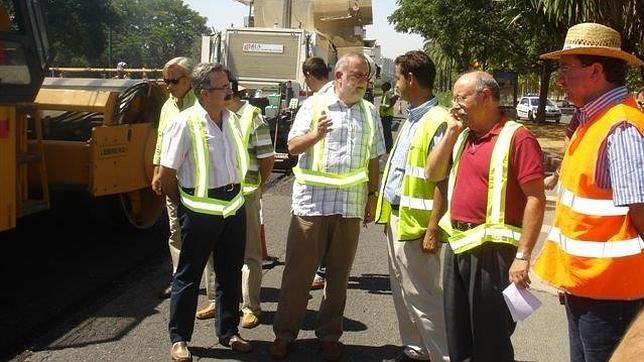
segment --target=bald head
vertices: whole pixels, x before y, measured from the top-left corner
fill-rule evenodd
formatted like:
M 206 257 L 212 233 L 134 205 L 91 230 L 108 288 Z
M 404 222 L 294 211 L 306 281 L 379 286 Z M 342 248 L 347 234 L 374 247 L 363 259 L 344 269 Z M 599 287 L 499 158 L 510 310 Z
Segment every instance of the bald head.
M 497 103 L 500 99 L 500 88 L 497 82 L 492 75 L 486 72 L 477 70 L 465 73 L 456 82 L 463 82 L 463 84 L 469 83 L 474 85 L 476 91 L 483 91 L 484 89 L 488 89 L 490 93 L 491 98 Z

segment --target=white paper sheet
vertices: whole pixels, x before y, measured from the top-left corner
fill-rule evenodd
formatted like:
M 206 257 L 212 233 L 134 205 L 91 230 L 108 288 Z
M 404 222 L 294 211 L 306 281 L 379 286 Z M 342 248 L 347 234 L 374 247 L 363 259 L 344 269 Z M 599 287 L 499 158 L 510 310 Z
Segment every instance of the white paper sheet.
M 513 283 L 511 283 L 503 292 L 504 299 L 515 322 L 524 320 L 528 317 L 541 306 L 542 302 L 526 289 L 519 288 Z

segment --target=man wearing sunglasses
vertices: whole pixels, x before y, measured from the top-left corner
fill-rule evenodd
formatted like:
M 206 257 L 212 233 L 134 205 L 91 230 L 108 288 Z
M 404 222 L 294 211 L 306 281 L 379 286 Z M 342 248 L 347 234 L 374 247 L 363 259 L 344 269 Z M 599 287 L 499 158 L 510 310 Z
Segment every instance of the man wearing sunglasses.
M 160 179 L 163 192 L 178 205 L 178 214 L 181 226 L 181 248 L 177 270 L 172 283 L 169 323 L 169 331 L 172 344 L 171 356 L 174 361 L 191 361 L 191 355 L 186 344 L 191 340 L 194 325 L 194 317 L 197 307 L 200 279 L 210 254 L 214 260 L 216 299 L 215 331 L 220 344 L 239 352 L 250 352 L 251 344 L 239 335 L 239 307 L 246 235 L 246 218 L 243 192 L 241 183 L 248 167 L 248 154 L 236 123 L 236 116 L 226 108 L 232 93 L 226 70 L 221 64 L 201 63 L 193 71 L 192 87 L 199 101 L 181 113 L 166 129 L 161 157 Z
M 192 106 L 195 102 L 196 98 L 192 90 L 191 83 L 191 73 L 194 67 L 193 63 L 189 58 L 183 57 L 177 57 L 168 61 L 164 66 L 162 72 L 169 95 L 161 110 L 159 119 L 157 141 L 153 160 L 154 168 L 154 173 L 151 185 L 153 190 L 159 195 L 163 194 L 159 176 L 159 167 L 164 137 L 164 133 L 169 124 L 182 111 Z M 177 217 L 177 204 L 173 202 L 170 198 L 166 196 L 166 204 L 168 216 L 170 236 L 168 241 L 172 264 L 173 276 L 176 271 L 178 263 L 181 246 L 180 227 Z M 160 297 L 169 298 L 172 286 L 168 286 L 161 292 Z

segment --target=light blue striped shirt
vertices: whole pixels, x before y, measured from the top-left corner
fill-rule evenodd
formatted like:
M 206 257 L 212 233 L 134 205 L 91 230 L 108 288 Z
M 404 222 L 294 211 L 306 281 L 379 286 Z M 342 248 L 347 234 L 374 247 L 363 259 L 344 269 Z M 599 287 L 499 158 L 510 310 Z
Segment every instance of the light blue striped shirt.
M 332 131 L 327 134 L 325 140 L 325 150 L 324 169 L 329 172 L 342 173 L 354 171 L 366 165 L 370 159 L 376 158 L 385 153 L 384 137 L 378 111 L 371 103 L 365 102 L 367 106 L 366 112 L 370 112 L 374 123 L 372 139 L 368 139 L 368 126 L 366 117 L 360 104 L 355 104 L 349 107 L 336 96 L 333 86 L 329 86 L 323 91 L 318 92 L 318 96 L 323 97 L 328 107 L 327 116 L 333 121 Z M 294 215 L 305 216 L 340 215 L 345 218 L 364 218 L 364 210 L 367 200 L 367 183 L 356 185 L 346 188 L 341 188 L 305 185 L 295 181 L 293 185 L 292 200 L 292 210 Z M 313 108 L 313 96 L 302 102 L 302 106 L 298 111 L 288 136 L 289 141 L 310 131 Z M 312 161 L 311 148 L 300 154 L 298 160 L 298 166 L 303 167 L 309 166 Z
M 613 127 L 608 136 L 600 146 L 595 174 L 595 182 L 598 187 L 613 190 L 613 200 L 616 206 L 624 206 L 636 203 L 644 203 L 644 150 L 644 137 L 638 129 L 625 120 Z M 623 85 L 609 91 L 580 108 L 578 114 L 574 115 L 579 119 L 581 129 L 591 120 L 607 109 L 623 102 L 628 96 L 628 89 Z
M 401 188 L 406 165 L 407 155 L 410 148 L 411 142 L 415 134 L 421 119 L 427 111 L 438 104 L 438 98 L 434 97 L 423 104 L 408 110 L 408 119 L 401 127 L 395 144 L 392 153 L 389 169 L 389 173 L 385 185 L 383 197 L 387 199 L 392 205 L 399 205 Z M 434 145 L 439 143 L 445 131 L 445 126 L 441 126 L 437 132 L 430 146 L 430 150 Z

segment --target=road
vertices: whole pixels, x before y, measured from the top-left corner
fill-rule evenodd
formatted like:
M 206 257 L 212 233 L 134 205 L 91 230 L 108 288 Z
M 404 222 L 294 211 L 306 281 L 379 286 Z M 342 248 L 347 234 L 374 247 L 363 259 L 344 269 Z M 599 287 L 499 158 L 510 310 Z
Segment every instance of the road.
M 168 300 L 158 300 L 157 293 L 170 279 L 170 258 L 155 257 L 139 260 L 140 266 L 129 271 L 126 278 L 119 278 L 101 293 L 94 293 L 96 299 L 84 304 L 72 313 L 66 313 L 63 320 L 57 319 L 29 341 L 25 349 L 12 358 L 16 361 L 94 361 L 169 360 L 170 345 L 167 334 Z M 381 227 L 372 226 L 362 230 L 358 251 L 350 279 L 342 340 L 347 345 L 344 361 L 377 361 L 397 355 L 399 339 L 388 279 L 386 244 Z M 247 355 L 235 354 L 217 344 L 214 335 L 212 321 L 196 321 L 191 350 L 196 360 L 269 361 L 268 346 L 273 337 L 271 326 L 278 296 L 285 252 L 285 244 L 292 179 L 288 177 L 276 180 L 264 196 L 263 203 L 269 254 L 279 258 L 277 265 L 265 269 L 262 296 L 264 313 L 261 318 L 261 325 L 254 329 L 241 331 L 243 336 L 254 341 L 254 351 Z M 519 323 L 513 338 L 517 361 L 568 361 L 567 330 L 564 311 L 556 297 L 548 287 L 535 281 L 532 289 L 544 305 L 526 321 Z M 314 334 L 315 314 L 322 295 L 322 291 L 313 291 L 299 341 L 290 357 L 290 361 L 320 361 Z M 69 266 L 63 275 L 71 277 L 79 285 L 92 280 L 80 267 Z M 150 245 L 163 245 L 163 237 L 157 232 L 140 234 L 130 238 L 143 243 L 147 238 Z M 546 224 L 551 222 L 553 209 L 551 203 L 546 213 Z M 199 305 L 205 304 L 205 296 L 201 293 Z M 88 245 L 94 245 L 95 240 L 85 240 Z M 112 262 L 102 267 L 109 268 L 116 265 Z M 31 282 L 38 289 L 38 279 Z M 123 244 L 115 244 L 111 247 L 122 248 Z M 14 315 L 15 320 L 20 320 L 21 315 Z M 74 291 L 66 290 L 70 297 Z

